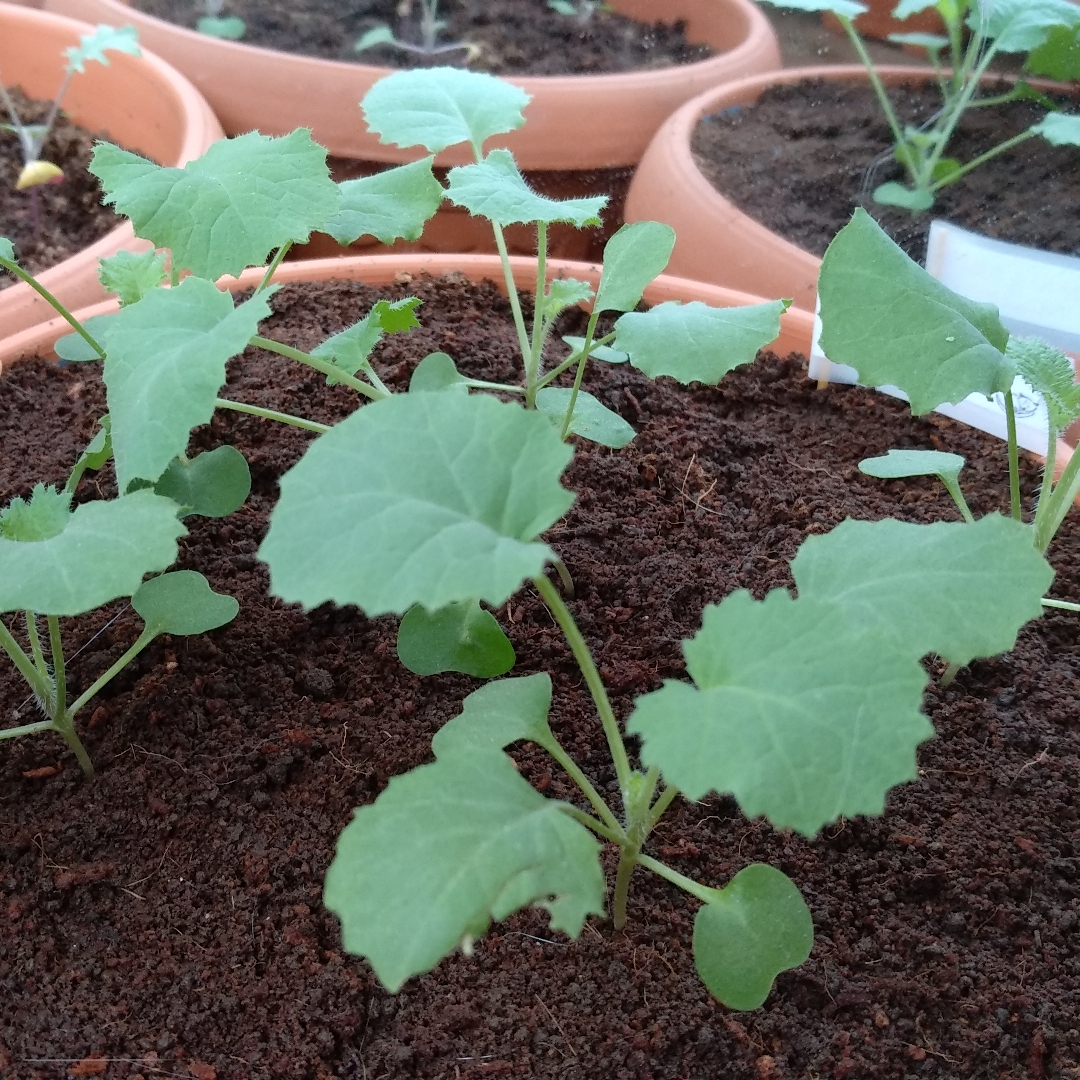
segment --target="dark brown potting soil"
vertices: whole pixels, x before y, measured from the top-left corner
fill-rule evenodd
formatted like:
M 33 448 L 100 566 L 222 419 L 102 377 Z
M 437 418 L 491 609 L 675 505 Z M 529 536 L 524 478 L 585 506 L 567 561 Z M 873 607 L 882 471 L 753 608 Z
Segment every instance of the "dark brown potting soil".
M 553 12 L 544 0 L 444 0 L 438 11 L 447 24 L 439 39 L 439 44 L 467 42 L 477 50 L 468 63 L 470 69 L 500 75 L 544 75 L 599 74 L 691 63 L 714 55 L 708 46 L 687 40 L 684 22 L 643 23 L 611 12 L 596 10 L 587 21 Z M 381 45 L 357 53 L 353 44 L 376 24 L 389 24 L 399 39 L 418 45 L 420 0 L 305 0 L 226 0 L 224 14 L 243 18 L 247 24 L 243 43 L 323 58 L 402 68 L 466 63 L 465 49 L 428 57 Z M 205 11 L 203 0 L 134 0 L 134 6 L 152 15 L 193 28 Z
M 43 147 L 41 157 L 59 166 L 65 173 L 62 183 L 45 185 L 23 191 L 15 191 L 15 184 L 24 165 L 18 135 L 0 129 L 0 234 L 13 242 L 21 265 L 35 274 L 45 270 L 100 239 L 120 223 L 110 207 L 101 206 L 101 190 L 97 179 L 87 171 L 95 139 L 101 137 L 73 123 L 61 113 Z M 27 123 L 42 122 L 46 117 L 51 103 L 30 100 L 16 88 L 10 92 L 22 120 Z M 0 290 L 16 282 L 16 278 L 0 270 Z M 36 193 L 38 203 L 40 228 L 35 230 L 33 206 Z M 11 122 L 0 102 L 0 124 Z
M 100 775 L 86 783 L 56 737 L 2 744 L 0 792 L 0 1074 L 12 1080 L 61 1078 L 71 1060 L 81 1075 L 252 1078 L 570 1078 L 576 1080 L 1074 1077 L 1080 1067 L 1080 622 L 1052 613 L 1024 631 L 1014 653 L 970 666 L 947 691 L 931 685 L 925 701 L 938 735 L 919 751 L 920 779 L 893 792 L 884 818 L 836 822 L 813 843 L 742 818 L 729 798 L 677 803 L 647 849 L 696 879 L 721 885 L 748 862 L 768 861 L 793 876 L 811 907 L 818 936 L 809 962 L 783 977 L 762 1009 L 738 1015 L 712 1000 L 694 975 L 690 940 L 696 901 L 640 870 L 633 882 L 627 931 L 594 917 L 576 943 L 550 932 L 539 913 L 518 914 L 393 997 L 379 988 L 365 962 L 342 953 L 338 923 L 320 905 L 322 878 L 353 807 L 375 798 L 391 777 L 430 759 L 429 739 L 478 683 L 462 676 L 414 678 L 395 661 L 395 620 L 324 607 L 308 615 L 268 597 L 268 573 L 255 557 L 282 474 L 304 451 L 306 434 L 222 412 L 192 439 L 196 450 L 234 442 L 250 461 L 254 484 L 249 504 L 224 521 L 191 520 L 179 561 L 242 600 L 237 621 L 204 637 L 155 642 L 78 720 Z M 745 586 L 757 594 L 791 584 L 787 563 L 807 534 L 827 530 L 846 517 L 957 518 L 947 494 L 927 479 L 888 484 L 859 474 L 856 462 L 893 446 L 940 447 L 968 455 L 965 489 L 977 515 L 1002 506 L 1007 483 L 1000 443 L 937 416 L 914 420 L 897 400 L 850 386 L 817 391 L 799 361 L 765 354 L 714 389 L 687 389 L 598 362 L 585 385 L 640 431 L 624 452 L 580 445 L 565 479 L 579 500 L 547 537 L 571 569 L 578 595 L 571 605 L 624 718 L 634 697 L 684 673 L 679 641 L 697 630 L 703 606 Z M 517 375 L 508 307 L 494 288 L 420 280 L 379 291 L 357 285 L 284 288 L 264 332 L 304 349 L 355 320 L 379 296 L 421 295 L 423 330 L 390 338 L 375 355 L 379 374 L 399 389 L 428 350 L 445 349 L 472 375 L 503 380 Z M 62 481 L 105 404 L 96 369 L 25 363 L 0 380 L 0 494 L 26 494 L 36 480 Z M 615 776 L 581 677 L 545 608 L 527 588 L 496 614 L 518 649 L 517 675 L 547 669 L 555 679 L 553 729 L 601 790 L 615 797 Z M 347 389 L 252 349 L 229 367 L 228 396 L 334 423 L 355 406 Z M 140 629 L 130 610 L 117 606 L 66 623 L 75 693 L 119 655 Z M 1070 520 L 1056 543 L 1054 595 L 1080 601 L 1080 529 Z M 522 774 L 552 797 L 575 798 L 568 780 L 536 748 L 514 749 Z M 5 724 L 32 714 L 6 665 L 0 678 Z M 82 496 L 111 491 L 107 473 L 83 481 Z M 1026 499 L 1038 476 L 1025 464 Z
M 863 205 L 912 258 L 923 261 L 930 221 L 936 217 L 1002 240 L 1072 255 L 1080 254 L 1080 148 L 1055 147 L 1037 136 L 1000 155 L 940 191 L 933 211 L 913 217 L 907 210 L 880 206 L 869 197 L 875 187 L 890 180 L 903 181 L 903 170 L 891 157 L 892 140 L 888 125 L 870 87 L 817 80 L 767 90 L 754 106 L 733 108 L 701 120 L 692 146 L 701 171 L 726 198 L 763 225 L 819 256 L 849 219 L 856 204 Z M 1047 110 L 1032 102 L 1015 102 L 967 111 L 947 153 L 965 163 L 1033 125 Z M 918 124 L 928 119 L 941 105 L 935 88 L 915 85 L 888 88 L 902 122 Z M 987 96 L 1009 87 L 986 89 Z

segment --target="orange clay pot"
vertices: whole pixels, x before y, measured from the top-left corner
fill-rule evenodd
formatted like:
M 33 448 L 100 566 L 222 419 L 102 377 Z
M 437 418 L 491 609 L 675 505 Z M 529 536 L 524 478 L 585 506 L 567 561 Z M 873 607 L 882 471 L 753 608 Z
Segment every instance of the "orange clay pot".
M 63 101 L 63 110 L 72 120 L 162 164 L 179 165 L 200 155 L 223 134 L 207 103 L 183 76 L 159 59 L 146 53 L 141 59 L 111 51 L 108 66 L 88 63 L 85 73 L 74 78 Z M 93 31 L 92 26 L 22 6 L 0 3 L 0 70 L 7 85 L 20 87 L 31 97 L 48 100 L 55 94 L 63 78 L 64 48 L 78 44 L 80 35 Z M 97 278 L 98 260 L 123 250 L 145 250 L 150 245 L 135 238 L 129 223 L 123 223 L 94 244 L 38 275 L 38 281 L 70 309 L 95 303 L 106 295 Z M 24 282 L 0 290 L 0 340 L 53 316 L 55 310 Z
M 279 284 L 341 280 L 361 281 L 371 285 L 386 285 L 402 280 L 402 275 L 459 273 L 472 281 L 492 280 L 506 293 L 501 262 L 496 255 L 425 255 L 409 254 L 326 259 L 285 263 L 275 273 L 273 281 Z M 760 299 L 746 293 L 664 275 L 657 278 L 644 292 L 645 302 L 655 304 L 670 300 L 691 301 L 698 300 L 717 307 L 732 307 L 760 303 Z M 33 356 L 55 359 L 53 345 L 58 338 L 72 331 L 66 320 L 58 317 L 0 342 L 0 367 Z M 780 337 L 769 347 L 782 355 L 796 351 L 808 353 L 814 319 L 807 313 L 792 309 L 782 316 Z M 571 277 L 598 285 L 600 265 L 565 260 L 548 261 L 548 278 Z M 536 259 L 511 257 L 517 287 L 530 290 L 536 287 Z M 256 286 L 262 280 L 262 269 L 248 269 L 238 278 L 223 278 L 218 286 L 235 291 Z M 79 320 L 119 310 L 114 299 L 77 312 Z
M 617 12 L 646 21 L 686 21 L 690 40 L 708 44 L 719 54 L 699 63 L 608 75 L 510 78 L 533 96 L 523 129 L 488 142 L 511 149 L 522 170 L 581 170 L 635 165 L 662 121 L 681 104 L 713 85 L 780 67 L 778 44 L 767 18 L 748 0 L 612 0 Z M 135 24 L 144 43 L 186 74 L 208 99 L 229 135 L 257 129 L 265 134 L 282 135 L 300 126 L 311 127 L 315 139 L 335 156 L 398 163 L 414 160 L 417 152 L 384 145 L 367 131 L 357 104 L 375 82 L 393 69 L 302 56 L 209 37 L 135 11 L 120 0 L 46 0 L 47 9 L 98 23 Z M 438 165 L 465 165 L 470 159 L 466 148 L 456 146 L 438 156 Z
M 894 33 L 919 33 L 945 34 L 944 22 L 935 10 L 927 9 L 901 21 L 891 16 L 899 0 L 858 0 L 870 10 L 854 19 L 854 27 L 862 36 L 884 40 Z M 822 22 L 827 28 L 841 34 L 845 33 L 839 21 L 833 14 L 827 12 L 822 15 Z

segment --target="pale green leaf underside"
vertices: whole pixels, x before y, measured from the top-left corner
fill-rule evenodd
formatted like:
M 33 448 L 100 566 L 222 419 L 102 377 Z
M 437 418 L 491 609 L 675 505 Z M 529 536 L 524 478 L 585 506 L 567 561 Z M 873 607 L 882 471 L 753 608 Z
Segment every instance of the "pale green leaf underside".
M 613 349 L 607 346 L 594 346 L 589 353 L 590 358 L 599 360 L 609 363 L 627 363 L 630 357 L 624 352 Z M 582 337 L 564 335 L 562 339 L 571 349 L 573 353 L 579 353 L 585 348 L 586 339 Z
M 155 634 L 186 636 L 202 634 L 231 622 L 239 611 L 239 604 L 233 597 L 213 592 L 204 576 L 194 571 L 182 570 L 160 575 L 146 582 L 134 593 L 131 600 L 132 606 L 144 621 L 147 629 Z
M 12 241 L 5 237 L 0 235 L 0 257 L 10 262 L 15 262 L 15 253 Z
M 365 235 L 371 235 L 385 245 L 400 239 L 415 241 L 422 235 L 426 222 L 437 212 L 444 196 L 444 190 L 432 171 L 432 156 L 370 176 L 340 183 L 341 205 L 337 212 L 326 223 L 325 229 L 339 244 L 348 245 Z
M 928 475 L 934 475 L 956 483 L 966 460 L 959 455 L 937 451 L 890 449 L 884 456 L 865 459 L 858 464 L 861 473 L 878 478 L 889 479 Z
M 570 433 L 612 449 L 620 449 L 630 443 L 636 434 L 632 426 L 617 413 L 609 409 L 592 395 L 584 391 L 579 391 L 575 403 L 574 412 L 569 429 Z M 572 389 L 568 387 L 545 387 L 536 394 L 536 408 L 551 417 L 557 424 L 560 431 L 572 396 Z
M 811 12 L 829 11 L 839 16 L 851 19 L 869 10 L 864 4 L 858 3 L 853 0 L 765 0 L 765 2 L 780 8 Z
M 819 283 L 823 350 L 832 362 L 853 366 L 866 386 L 895 385 L 908 395 L 914 415 L 921 415 L 946 402 L 957 403 L 975 391 L 989 396 L 1010 389 L 1014 375 L 1013 365 L 1003 356 L 1009 337 L 992 305 L 975 303 L 954 294 L 909 258 L 861 207 L 833 241 L 824 257 Z
M 369 129 L 380 136 L 380 141 L 404 147 L 421 145 L 433 154 L 458 143 L 470 143 L 479 155 L 485 140 L 494 135 L 513 131 L 524 124 L 523 110 L 530 100 L 530 96 L 512 84 L 483 73 L 470 72 L 458 68 L 440 67 L 397 72 L 377 82 L 366 95 L 361 105 Z
M 766 1000 L 778 973 L 801 965 L 809 956 L 813 943 L 813 925 L 810 911 L 794 883 L 780 871 L 766 864 L 752 864 L 739 871 L 724 889 L 717 891 L 715 900 L 702 906 L 695 917 L 693 948 L 696 970 L 709 991 L 727 1007 L 747 1011 L 758 1008 Z
M 71 616 L 95 609 L 108 601 L 136 592 L 145 574 L 164 570 L 177 558 L 177 538 L 187 532 L 176 516 L 177 506 L 171 501 L 145 490 L 114 500 L 87 503 L 76 508 L 62 532 L 47 540 L 29 543 L 0 539 L 0 611 L 28 609 L 44 615 Z
M 213 143 L 204 155 L 181 169 L 163 167 L 105 142 L 96 145 L 90 169 L 106 191 L 104 201 L 132 220 L 136 234 L 172 251 L 175 267 L 209 279 L 239 274 L 245 267 L 264 264 L 270 252 L 289 241 L 303 242 L 337 213 L 343 196 L 329 176 L 324 149 L 313 142 L 308 129 L 298 129 L 285 136 L 273 139 L 254 132 Z
M 1054 146 L 1080 146 L 1080 115 L 1068 114 L 1061 112 L 1051 112 L 1029 130 L 1040 135 Z
M 780 317 L 789 303 L 779 300 L 757 305 L 715 309 L 699 301 L 683 304 L 673 301 L 664 302 L 643 313 L 631 312 L 622 315 L 615 324 L 614 349 L 630 354 L 630 364 L 652 377 L 667 375 L 684 384 L 699 382 L 714 385 L 730 370 L 754 360 L 758 351 L 777 338 L 780 331 Z
M 533 902 L 548 907 L 551 927 L 577 937 L 589 913 L 602 913 L 604 881 L 598 858 L 598 845 L 586 829 L 563 812 L 558 803 L 543 798 L 519 775 L 508 757 L 497 751 L 476 749 L 467 754 L 454 754 L 395 778 L 374 804 L 359 808 L 339 839 L 336 854 L 325 879 L 324 904 L 342 920 L 345 950 L 367 957 L 382 985 L 394 993 L 410 977 L 430 970 L 464 940 L 481 936 L 490 924 Z
M 888 35 L 887 40 L 896 44 L 907 45 L 934 50 L 947 49 L 950 43 L 949 39 L 944 36 L 924 33 L 894 33 Z
M 791 567 L 801 598 L 815 598 L 840 605 L 854 626 L 890 638 L 905 654 L 915 658 L 933 652 L 958 665 L 1011 650 L 1020 627 L 1041 614 L 1040 600 L 1054 578 L 1053 570 L 1034 547 L 1028 526 L 993 513 L 972 524 L 949 522 L 919 525 L 889 519 L 873 522 L 847 520 L 827 534 L 807 538 Z
M 138 303 L 122 309 L 110 325 L 104 375 L 112 424 L 112 438 L 119 488 L 124 491 L 134 478 L 157 481 L 173 459 L 185 451 L 191 428 L 210 421 L 217 395 L 225 380 L 225 363 L 244 349 L 262 319 L 269 317 L 268 289 L 234 308 L 232 296 L 200 278 L 188 277 L 176 288 L 154 290 Z
M 448 173 L 447 199 L 455 205 L 467 208 L 472 215 L 484 217 L 501 225 L 515 224 L 567 222 L 579 227 L 600 224 L 600 212 L 608 201 L 606 196 L 559 200 L 540 195 L 530 188 L 516 166 L 512 154 L 505 150 L 492 150 L 482 162 L 452 169 Z
M 919 709 L 926 675 L 917 661 L 894 652 L 885 638 L 852 625 L 838 606 L 774 590 L 760 604 L 742 590 L 705 609 L 701 631 L 684 646 L 688 669 L 697 686 L 668 680 L 662 689 L 638 698 L 627 730 L 643 737 L 642 762 L 660 768 L 665 779 L 694 801 L 711 790 L 733 795 L 748 818 L 764 815 L 777 827 L 790 827 L 810 837 L 836 817 L 882 813 L 888 789 L 916 775 L 915 748 L 934 731 Z
M 433 612 L 455 601 L 478 599 L 499 608 L 525 579 L 538 575 L 552 552 L 534 539 L 567 511 L 574 498 L 558 481 L 572 454 L 546 417 L 484 395 L 413 392 L 363 406 L 312 444 L 302 460 L 281 479 L 281 493 L 259 556 L 270 565 L 273 594 L 309 608 L 327 601 L 356 604 L 371 616 L 391 612 L 402 614 L 418 602 Z
M 638 304 L 646 287 L 667 267 L 675 241 L 675 231 L 668 225 L 653 221 L 641 221 L 622 226 L 607 243 L 604 250 L 602 275 L 594 307 L 596 311 L 632 311 Z
M 548 724 L 552 695 L 551 678 L 546 672 L 523 677 L 500 680 L 487 685 L 469 695 L 462 704 L 462 712 L 452 719 L 437 732 L 432 741 L 432 750 L 439 759 L 458 752 L 470 753 L 476 750 L 500 750 L 520 740 L 529 740 L 543 747 L 551 746 L 555 741 Z
M 428 612 L 419 604 L 407 611 L 399 626 L 397 642 L 398 656 L 404 666 L 415 674 L 426 676 L 453 671 L 479 678 L 493 678 L 506 673 L 513 667 L 516 659 L 513 647 L 494 616 L 473 600 L 452 604 L 435 612 Z

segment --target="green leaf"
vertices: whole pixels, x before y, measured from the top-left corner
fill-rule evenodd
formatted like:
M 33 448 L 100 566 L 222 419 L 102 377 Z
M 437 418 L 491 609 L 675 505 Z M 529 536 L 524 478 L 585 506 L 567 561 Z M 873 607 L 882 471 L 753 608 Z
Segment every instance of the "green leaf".
M 357 604 L 368 616 L 405 612 L 417 602 L 434 611 L 456 601 L 477 599 L 499 608 L 525 579 L 537 576 L 553 553 L 535 538 L 568 511 L 574 497 L 558 481 L 572 454 L 546 417 L 485 395 L 415 393 L 396 396 L 363 406 L 312 443 L 303 459 L 280 480 L 281 493 L 259 556 L 270 565 L 273 594 L 309 608 L 327 601 Z
M 593 296 L 593 290 L 588 283 L 571 278 L 556 278 L 551 281 L 542 303 L 542 314 L 545 319 L 552 320 L 568 307 L 587 301 Z
M 853 19 L 869 10 L 866 6 L 853 0 L 763 0 L 773 6 L 790 10 L 813 12 L 827 11 L 848 19 Z
M 129 25 L 119 28 L 106 25 L 99 25 L 90 33 L 81 35 L 79 47 L 73 46 L 64 50 L 64 54 L 67 59 L 67 72 L 72 73 L 84 73 L 86 62 L 95 61 L 109 67 L 106 51 L 111 50 L 137 57 L 142 55 L 138 42 L 138 33 L 134 26 Z
M 453 168 L 449 171 L 446 198 L 453 204 L 468 209 L 471 214 L 484 217 L 501 225 L 567 222 L 579 227 L 601 224 L 600 212 L 608 202 L 607 196 L 557 200 L 538 194 L 527 185 L 509 151 L 498 149 L 490 152 L 484 160 L 475 164 Z
M 934 206 L 935 198 L 932 192 L 925 190 L 912 190 L 897 182 L 888 182 L 877 187 L 873 193 L 873 200 L 879 204 L 894 206 L 909 210 L 915 213 L 928 210 Z
M 1080 414 L 1080 386 L 1077 382 L 1073 365 L 1068 356 L 1060 350 L 1038 339 L 1032 338 L 1010 338 L 1006 354 L 1015 362 L 1017 373 L 1029 383 L 1032 388 L 1042 395 L 1047 407 L 1051 428 L 1060 435 Z
M 841 816 L 882 813 L 888 789 L 917 775 L 914 749 L 934 732 L 919 708 L 927 676 L 916 659 L 896 652 L 886 637 L 852 623 L 839 605 L 809 597 L 792 598 L 779 588 L 758 603 L 742 590 L 705 609 L 701 631 L 682 646 L 694 685 L 667 680 L 662 689 L 638 698 L 626 730 L 643 737 L 642 763 L 660 768 L 667 783 L 674 784 L 693 802 L 712 790 L 732 794 L 747 817 L 765 816 L 778 828 L 790 827 L 811 838 L 825 824 Z
M 144 621 L 147 629 L 157 635 L 163 634 L 186 636 L 202 634 L 231 622 L 238 614 L 239 604 L 233 597 L 213 592 L 204 576 L 194 571 L 182 570 L 157 576 L 142 584 L 131 598 L 132 606 Z
M 341 205 L 336 214 L 328 220 L 325 229 L 339 244 L 348 245 L 365 235 L 371 235 L 385 245 L 400 239 L 416 242 L 422 234 L 426 223 L 438 210 L 446 193 L 432 171 L 433 156 L 418 161 L 369 176 L 340 183 Z
M 1032 126 L 1029 130 L 1041 136 L 1053 145 L 1058 146 L 1080 146 L 1080 115 L 1068 114 L 1061 112 L 1050 112 L 1040 122 Z
M 196 26 L 198 32 L 221 39 L 230 40 L 238 40 L 243 38 L 246 32 L 246 24 L 243 19 L 235 16 L 229 17 L 223 17 L 203 16 L 198 19 Z
M 1080 78 L 1080 26 L 1075 27 L 1055 26 L 1050 30 L 1045 42 L 1029 54 L 1025 63 L 1025 69 L 1034 74 L 1046 76 L 1061 81 L 1068 81 Z
M 553 801 L 543 798 L 519 775 L 508 757 L 502 752 L 476 749 L 467 754 L 454 754 L 395 778 L 374 804 L 360 807 L 342 834 L 325 880 L 324 902 L 342 921 L 345 950 L 367 957 L 382 985 L 395 993 L 409 977 L 428 971 L 460 944 L 467 953 L 490 924 L 531 903 L 549 909 L 551 927 L 577 938 L 589 913 L 601 914 L 604 885 L 596 840 Z
M 630 358 L 627 353 L 604 346 L 594 346 L 589 354 L 591 358 L 610 363 L 626 363 Z M 586 342 L 585 337 L 563 336 L 562 340 L 572 349 L 573 353 L 579 353 L 585 348 Z
M 136 304 L 121 309 L 110 326 L 104 376 L 109 403 L 118 485 L 123 492 L 136 477 L 154 482 L 187 447 L 190 429 L 210 421 L 218 393 L 225 380 L 226 361 L 243 351 L 261 321 L 271 314 L 267 300 L 272 290 L 263 291 L 234 308 L 230 293 L 219 291 L 211 282 L 188 276 L 177 288 L 154 290 Z
M 12 241 L 6 237 L 0 236 L 0 258 L 12 262 L 16 261 L 15 251 Z
M 637 434 L 631 425 L 618 414 L 609 409 L 592 395 L 584 391 L 579 391 L 569 429 L 570 433 L 610 448 L 619 449 L 629 444 Z M 537 410 L 548 415 L 557 424 L 560 431 L 572 396 L 572 389 L 568 387 L 545 387 L 537 393 L 535 402 Z
M 232 446 L 224 445 L 191 459 L 177 457 L 171 462 L 154 486 L 155 492 L 176 502 L 183 510 L 182 517 L 190 514 L 212 518 L 226 517 L 242 506 L 250 493 L 251 481 L 249 468 L 243 455 Z
M 177 538 L 187 532 L 176 517 L 176 504 L 151 492 L 141 491 L 109 501 L 96 501 L 77 507 L 59 533 L 36 542 L 20 542 L 0 537 L 0 611 L 31 610 L 43 615 L 72 616 L 94 609 L 118 597 L 133 595 L 145 574 L 163 570 L 176 560 Z
M 409 393 L 439 391 L 453 387 L 467 390 L 465 379 L 457 370 L 453 360 L 448 354 L 441 352 L 428 354 L 418 365 L 410 376 Z
M 555 745 L 555 739 L 548 724 L 552 693 L 551 678 L 546 672 L 528 676 L 501 680 L 488 684 L 466 697 L 462 705 L 462 711 L 439 730 L 432 741 L 432 750 L 437 758 L 449 757 L 456 753 L 471 754 L 479 750 L 501 750 L 517 741 L 529 740 L 543 747 Z
M 78 460 L 76 468 L 82 467 L 83 471 L 87 470 L 98 471 L 112 458 L 111 429 L 111 417 L 105 413 L 99 420 L 100 429 L 83 451 Z
M 383 44 L 397 44 L 397 40 L 391 28 L 385 24 L 380 24 L 370 29 L 354 42 L 354 51 L 364 51 L 375 46 Z
M 1080 23 L 1080 10 L 1067 0 L 995 0 L 992 5 L 973 4 L 968 19 L 968 26 L 974 31 L 982 21 L 985 34 L 993 40 L 998 51 L 1027 53 L 1046 43 L 1052 28 L 1056 26 L 1073 27 Z
M 47 540 L 59 535 L 69 522 L 71 493 L 38 483 L 33 489 L 29 502 L 17 496 L 0 514 L 0 537 L 6 540 L 26 543 Z
M 410 609 L 400 623 L 397 641 L 398 657 L 406 668 L 417 675 L 426 676 L 452 671 L 486 679 L 503 675 L 513 667 L 516 659 L 512 645 L 491 613 L 481 608 L 475 599 L 451 604 L 435 612 L 427 612 L 420 604 Z
M 893 33 L 886 36 L 891 43 L 926 49 L 933 52 L 937 52 L 949 47 L 950 43 L 948 38 L 940 35 L 924 33 Z
M 632 311 L 640 301 L 645 288 L 667 267 L 675 242 L 675 231 L 668 225 L 652 221 L 642 221 L 622 226 L 607 243 L 604 250 L 602 275 L 593 311 Z
M 958 483 L 959 474 L 965 464 L 965 459 L 959 455 L 936 451 L 889 449 L 885 456 L 865 459 L 859 462 L 859 470 L 867 475 L 884 479 L 895 479 L 914 476 L 935 475 L 945 482 Z
M 1054 578 L 1053 570 L 1034 547 L 1028 526 L 993 513 L 971 524 L 939 522 L 923 526 L 890 519 L 873 522 L 847 520 L 827 534 L 807 538 L 791 566 L 801 599 L 816 599 L 838 605 L 857 629 L 892 640 L 895 647 L 914 659 L 933 652 L 958 665 L 977 657 L 990 657 L 1013 649 L 1019 629 L 1042 613 L 1040 601 Z
M 445 67 L 396 72 L 378 81 L 363 99 L 361 106 L 369 129 L 380 136 L 380 141 L 404 147 L 422 145 L 432 154 L 458 143 L 469 142 L 479 158 L 485 139 L 515 130 L 524 124 L 523 109 L 531 99 L 529 95 L 510 83 L 486 74 Z
M 954 175 L 960 171 L 962 167 L 961 163 L 958 159 L 952 158 L 942 158 L 934 167 L 932 171 L 932 178 L 934 182 L 950 182 Z
M 396 301 L 378 300 L 366 317 L 345 330 L 333 336 L 311 351 L 311 355 L 331 362 L 345 374 L 351 376 L 367 365 L 369 355 L 384 334 L 406 331 L 420 325 L 413 312 L 423 303 L 416 297 L 409 297 Z M 327 376 L 327 383 L 333 385 L 337 380 L 333 376 Z
M 715 899 L 700 908 L 695 919 L 693 941 L 695 967 L 709 991 L 728 1008 L 746 1011 L 756 1009 L 766 1000 L 777 974 L 799 966 L 809 957 L 813 944 L 813 917 L 795 884 L 780 871 L 766 864 L 751 864 L 738 872 L 726 887 L 715 892 Z
M 913 414 L 921 415 L 946 402 L 958 403 L 974 391 L 988 396 L 1011 389 L 1015 368 L 1004 354 L 1009 337 L 993 305 L 976 303 L 953 293 L 909 258 L 861 207 L 828 247 L 819 280 L 823 351 L 833 363 L 854 366 L 861 382 L 869 386 L 896 385 L 908 395 Z
M 181 168 L 164 167 L 107 143 L 96 144 L 89 170 L 99 178 L 106 193 L 103 201 L 131 219 L 137 235 L 173 252 L 173 266 L 210 279 L 239 274 L 245 267 L 264 264 L 270 252 L 289 241 L 305 242 L 313 231 L 322 230 L 338 211 L 343 197 L 327 171 L 325 149 L 313 142 L 308 129 L 298 129 L 278 139 L 252 132 L 213 143 L 203 156 Z
M 113 293 L 118 297 L 121 307 L 138 302 L 147 293 L 161 285 L 169 277 L 165 267 L 166 257 L 152 250 L 139 253 L 121 251 L 113 256 L 100 260 L 98 279 L 107 292 Z
M 577 17 L 578 13 L 577 8 L 568 0 L 548 0 L 548 7 L 559 14 L 570 17 Z
M 614 347 L 629 354 L 631 364 L 651 377 L 670 376 L 684 384 L 699 382 L 714 385 L 730 370 L 753 361 L 758 351 L 779 337 L 780 317 L 791 302 L 780 300 L 757 305 L 715 309 L 699 301 L 683 304 L 673 301 L 664 302 L 643 313 L 631 312 L 622 315 L 616 323 Z
M 72 333 L 58 339 L 54 346 L 54 351 L 61 360 L 76 362 L 85 362 L 100 361 L 101 357 L 86 341 L 80 334 Z M 82 321 L 83 327 L 98 343 L 103 348 L 107 349 L 107 333 L 117 315 L 105 314 L 90 317 Z

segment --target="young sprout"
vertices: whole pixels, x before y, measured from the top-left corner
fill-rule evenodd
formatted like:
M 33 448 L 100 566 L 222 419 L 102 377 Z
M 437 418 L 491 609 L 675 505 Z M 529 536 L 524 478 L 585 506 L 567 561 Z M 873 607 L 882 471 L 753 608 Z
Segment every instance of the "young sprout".
M 243 19 L 235 16 L 223 16 L 224 0 L 204 0 L 204 15 L 197 20 L 196 29 L 201 33 L 218 38 L 230 40 L 237 40 L 242 39 L 246 31 L 246 25 Z
M 360 52 L 379 45 L 386 45 L 430 59 L 453 52 L 465 51 L 467 63 L 479 55 L 479 46 L 466 42 L 438 43 L 439 34 L 449 24 L 438 16 L 439 0 L 401 0 L 397 9 L 398 20 L 404 22 L 412 17 L 415 2 L 419 3 L 419 44 L 397 37 L 389 24 L 380 24 L 372 27 L 355 42 L 353 50 Z

